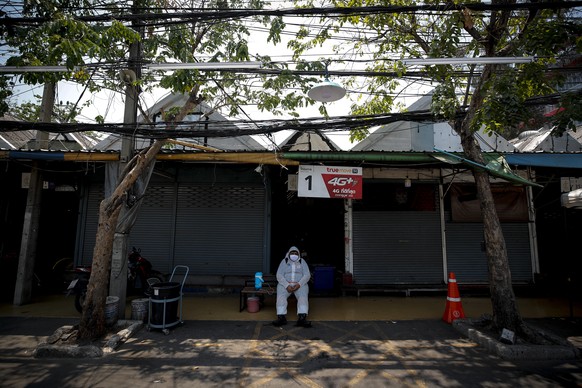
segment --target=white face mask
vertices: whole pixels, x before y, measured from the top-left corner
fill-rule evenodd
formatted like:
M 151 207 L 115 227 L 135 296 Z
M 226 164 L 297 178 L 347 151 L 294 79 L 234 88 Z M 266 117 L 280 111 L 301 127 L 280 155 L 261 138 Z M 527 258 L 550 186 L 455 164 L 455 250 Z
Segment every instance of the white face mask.
M 294 262 L 298 260 L 299 258 L 299 256 L 295 254 L 290 254 L 292 255 L 289 255 L 290 260 L 294 261 Z

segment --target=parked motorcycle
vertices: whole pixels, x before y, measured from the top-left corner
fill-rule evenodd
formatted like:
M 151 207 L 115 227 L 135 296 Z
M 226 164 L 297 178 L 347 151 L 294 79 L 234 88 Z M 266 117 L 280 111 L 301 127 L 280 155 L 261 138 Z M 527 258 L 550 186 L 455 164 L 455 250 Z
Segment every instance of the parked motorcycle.
M 141 256 L 140 250 L 134 247 L 128 256 L 127 293 L 129 295 L 141 294 L 150 297 L 152 285 L 159 282 L 164 282 L 164 275 L 159 271 L 153 269 L 151 264 L 148 260 Z M 91 266 L 81 266 L 75 268 L 76 278 L 72 280 L 68 287 L 68 295 L 75 294 L 75 307 L 78 312 L 82 312 L 82 308 L 85 298 L 88 284 L 91 273 Z
M 82 312 L 82 305 L 84 302 L 85 298 L 90 275 L 91 273 L 91 267 L 86 267 L 83 266 L 79 267 L 75 267 L 74 271 L 76 275 L 75 279 L 71 281 L 67 289 L 67 296 L 74 294 L 75 296 L 75 307 L 78 312 Z
M 151 284 L 159 282 L 164 282 L 164 275 L 160 272 L 152 268 L 152 264 L 142 256 L 140 250 L 133 247 L 131 252 L 128 256 L 128 295 L 143 293 L 148 296 L 151 289 Z

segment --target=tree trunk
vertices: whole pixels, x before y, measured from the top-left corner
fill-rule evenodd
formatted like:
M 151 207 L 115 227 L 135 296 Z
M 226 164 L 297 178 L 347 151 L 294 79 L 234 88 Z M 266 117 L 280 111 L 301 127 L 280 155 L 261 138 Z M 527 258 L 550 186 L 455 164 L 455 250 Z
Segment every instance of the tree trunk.
M 143 151 L 134 157 L 128 165 L 129 172 L 122 174 L 122 179 L 110 197 L 103 200 L 100 205 L 99 214 L 99 220 L 94 249 L 91 272 L 80 325 L 80 339 L 93 339 L 101 337 L 106 331 L 104 310 L 109 287 L 108 282 L 110 277 L 111 257 L 115 232 L 119 215 L 125 200 L 125 195 L 148 165 L 155 162 L 155 157 L 165 142 L 159 139 L 144 153 Z
M 104 310 L 107 295 L 109 274 L 111 262 L 110 257 L 112 249 L 114 233 L 118 217 L 121 210 L 121 197 L 118 198 L 112 197 L 102 200 L 99 210 L 99 221 L 94 250 L 92 263 L 90 280 L 88 284 L 82 316 L 80 324 L 80 338 L 85 339 L 92 339 L 101 337 L 106 332 Z
M 79 337 L 83 340 L 98 339 L 106 333 L 105 317 L 105 306 L 109 285 L 111 261 L 114 237 L 117 226 L 117 221 L 124 203 L 126 194 L 150 163 L 155 163 L 155 157 L 167 140 L 156 140 L 153 145 L 137 154 L 128 164 L 126 168 L 120 175 L 120 181 L 110 197 L 103 200 L 100 205 L 98 227 L 93 255 L 92 268 L 79 329 Z M 201 99 L 192 92 L 188 100 L 174 120 L 174 122 L 181 122 L 185 116 L 201 103 Z
M 505 328 L 517 332 L 521 332 L 523 322 L 517 306 L 512 286 L 511 274 L 505 241 L 493 196 L 488 172 L 484 170 L 473 169 L 473 174 L 477 190 L 483 222 L 484 237 L 487 261 L 493 316 L 493 325 L 499 330 Z M 461 142 L 465 155 L 470 159 L 480 164 L 485 165 L 480 147 L 469 127 L 470 120 L 466 119 L 455 123 L 455 129 L 461 138 Z

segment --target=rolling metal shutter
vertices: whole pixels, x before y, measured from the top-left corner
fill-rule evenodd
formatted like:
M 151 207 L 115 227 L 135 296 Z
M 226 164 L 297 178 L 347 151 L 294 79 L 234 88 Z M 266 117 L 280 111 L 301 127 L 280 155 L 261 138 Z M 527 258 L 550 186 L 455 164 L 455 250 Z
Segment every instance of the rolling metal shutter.
M 438 284 L 443 282 L 441 237 L 439 212 L 423 211 L 363 211 L 353 213 L 353 221 L 354 237 L 353 241 L 354 261 L 354 279 L 357 284 L 379 285 L 396 284 Z
M 142 203 L 135 223 L 129 235 L 129 250 L 133 247 L 140 248 L 142 256 L 152 263 L 153 268 L 164 273 L 171 273 L 173 269 L 173 264 L 170 259 L 173 255 L 173 243 L 175 208 L 175 189 L 173 185 L 162 185 L 150 183 L 142 199 Z
M 487 259 L 485 253 L 482 249 L 483 237 L 483 225 L 479 223 L 446 223 L 448 271 L 454 273 L 459 283 L 488 283 L 488 272 Z M 514 283 L 533 281 L 528 225 L 524 223 L 503 223 L 502 228 L 507 248 L 512 279 Z
M 190 267 L 190 273 L 198 275 L 210 274 L 217 275 L 247 275 L 263 270 L 265 245 L 265 186 L 221 185 L 199 185 L 190 184 L 179 186 L 150 184 L 146 192 L 136 223 L 130 233 L 129 249 L 133 246 L 140 248 L 143 256 L 151 262 L 154 268 L 168 274 L 177 265 L 186 265 Z M 88 195 L 85 215 L 79 239 L 80 264 L 87 265 L 91 263 L 97 228 L 99 203 L 103 198 L 103 184 L 91 185 Z
M 103 184 L 90 184 L 89 187 L 86 202 L 83 203 L 85 209 L 81 212 L 84 217 L 80 223 L 80 228 L 78 242 L 78 256 L 75 264 L 85 266 L 91 265 L 92 261 L 98 223 L 99 217 L 99 206 L 104 197 Z
M 152 186 L 150 185 L 147 190 L 135 224 L 130 233 L 129 248 L 134 247 L 139 248 L 142 252 L 143 256 L 151 262 L 154 268 L 164 273 L 172 271 L 168 267 L 172 264 L 168 260 L 171 254 L 171 236 L 173 232 L 173 200 L 174 196 L 172 187 Z M 99 212 L 99 207 L 104 195 L 102 184 L 91 184 L 88 195 L 82 225 L 80 249 L 81 254 L 79 260 L 79 265 L 91 265 L 94 247 L 98 224 Z
M 204 274 L 243 275 L 262 270 L 265 240 L 265 191 L 263 186 L 223 185 L 182 185 L 178 188 L 174 264 L 189 265 L 191 273 L 199 275 Z

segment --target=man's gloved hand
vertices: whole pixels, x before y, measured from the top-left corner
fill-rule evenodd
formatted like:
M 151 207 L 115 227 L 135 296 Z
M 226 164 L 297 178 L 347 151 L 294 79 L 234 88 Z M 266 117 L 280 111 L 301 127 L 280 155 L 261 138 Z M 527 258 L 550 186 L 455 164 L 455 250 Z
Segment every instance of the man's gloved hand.
M 297 284 L 289 284 L 286 289 L 287 289 L 288 292 L 293 292 L 301 287 L 300 286 L 300 285 L 296 283 Z

